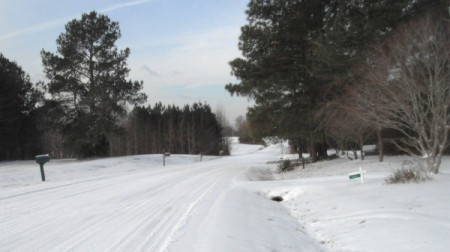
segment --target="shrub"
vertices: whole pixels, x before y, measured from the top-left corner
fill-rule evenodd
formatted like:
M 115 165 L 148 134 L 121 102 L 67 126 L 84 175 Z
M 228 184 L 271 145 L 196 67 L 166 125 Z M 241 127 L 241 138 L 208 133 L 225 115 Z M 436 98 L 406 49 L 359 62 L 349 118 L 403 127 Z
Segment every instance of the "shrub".
M 274 179 L 272 174 L 273 172 L 269 169 L 263 169 L 255 168 L 251 168 L 247 174 L 247 178 L 251 181 L 267 181 L 272 180 Z
M 416 160 L 414 161 L 404 161 L 404 162 L 401 169 L 397 170 L 391 175 L 386 178 L 385 181 L 388 184 L 392 184 L 405 183 L 416 182 L 416 183 L 431 179 L 426 169 L 421 161 Z
M 290 160 L 282 160 L 279 164 L 278 166 L 278 170 L 281 174 L 281 172 L 286 172 L 294 170 L 295 166 L 293 164 Z

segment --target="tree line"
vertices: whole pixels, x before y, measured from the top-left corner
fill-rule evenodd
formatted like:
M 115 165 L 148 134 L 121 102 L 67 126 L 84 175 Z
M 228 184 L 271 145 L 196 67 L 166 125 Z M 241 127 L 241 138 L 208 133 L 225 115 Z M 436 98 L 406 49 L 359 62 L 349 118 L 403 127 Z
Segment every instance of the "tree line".
M 253 137 L 280 136 L 287 138 L 299 153 L 309 152 L 312 162 L 327 157 L 327 147 L 362 149 L 363 144 L 376 140 L 381 162 L 383 158 L 383 150 L 387 147 L 426 158 L 429 172 L 438 173 L 441 157 L 448 145 L 448 134 L 450 119 L 448 108 L 450 101 L 449 80 L 449 2 L 445 0 L 364 0 L 351 1 L 331 0 L 318 1 L 308 0 L 251 0 L 246 11 L 248 23 L 241 28 L 239 47 L 243 56 L 230 61 L 231 70 L 239 82 L 227 84 L 226 89 L 232 94 L 249 97 L 255 101 L 255 106 L 249 109 L 247 116 Z
M 167 107 L 157 102 L 153 107 L 136 106 L 130 113 L 124 130 L 127 133 L 122 136 L 117 136 L 112 140 L 115 147 L 111 149 L 111 155 L 127 155 L 170 152 L 177 154 L 196 154 L 217 155 L 222 150 L 227 148 L 221 134 L 221 128 L 210 108 L 208 104 L 195 103 L 191 106 L 187 105 L 181 108 L 173 105 Z
M 196 154 L 201 152 L 207 154 L 218 154 L 222 146 L 221 128 L 210 108 L 207 104 L 197 103 L 185 106 L 181 109 L 175 106 L 163 106 L 160 102 L 152 107 L 144 107 L 147 97 L 142 91 L 143 82 L 128 79 L 129 71 L 127 60 L 130 54 L 130 48 L 118 49 L 115 43 L 121 36 L 118 22 L 110 20 L 108 16 L 92 11 L 68 22 L 63 33 L 56 40 L 57 52 L 41 51 L 42 62 L 48 82 L 32 83 L 28 74 L 24 72 L 18 64 L 9 60 L 0 53 L 0 160 L 32 159 L 37 154 L 48 153 L 55 158 L 72 157 L 76 158 L 99 157 L 135 154 L 170 152 Z

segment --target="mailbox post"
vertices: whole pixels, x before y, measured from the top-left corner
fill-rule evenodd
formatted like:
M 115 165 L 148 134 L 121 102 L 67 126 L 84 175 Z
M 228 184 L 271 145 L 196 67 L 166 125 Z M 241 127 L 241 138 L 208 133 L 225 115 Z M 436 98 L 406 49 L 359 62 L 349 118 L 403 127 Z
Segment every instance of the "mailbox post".
M 165 152 L 163 149 L 163 166 L 165 166 L 165 161 L 166 157 L 170 157 L 170 152 Z
M 39 155 L 35 157 L 36 159 L 36 164 L 37 162 L 40 166 L 40 169 L 42 181 L 45 181 L 44 164 L 50 160 L 49 154 L 45 154 L 47 155 Z

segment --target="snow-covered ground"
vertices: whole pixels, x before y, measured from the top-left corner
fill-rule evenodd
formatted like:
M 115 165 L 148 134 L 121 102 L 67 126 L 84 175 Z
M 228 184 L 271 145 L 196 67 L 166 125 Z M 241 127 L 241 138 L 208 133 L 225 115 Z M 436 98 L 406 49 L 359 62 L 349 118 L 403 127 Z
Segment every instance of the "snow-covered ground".
M 202 162 L 198 156 L 174 155 L 166 159 L 166 166 L 162 166 L 162 158 L 159 154 L 80 161 L 74 160 L 52 160 L 45 165 L 46 182 L 40 182 L 39 166 L 34 161 L 0 162 L 0 251 L 230 251 L 447 251 L 450 246 L 450 158 L 445 158 L 440 173 L 430 181 L 418 184 L 385 185 L 384 178 L 400 167 L 405 157 L 387 157 L 385 162 L 379 164 L 376 157 L 370 156 L 364 161 L 353 161 L 343 158 L 316 163 L 288 173 L 275 174 L 276 166 L 267 162 L 281 159 L 280 144 L 267 147 L 234 143 L 231 157 L 204 157 Z M 365 170 L 364 183 L 348 179 L 348 173 L 357 171 L 360 166 Z M 273 196 L 281 196 L 285 199 L 281 203 L 269 200 Z M 284 158 L 290 157 L 283 149 Z

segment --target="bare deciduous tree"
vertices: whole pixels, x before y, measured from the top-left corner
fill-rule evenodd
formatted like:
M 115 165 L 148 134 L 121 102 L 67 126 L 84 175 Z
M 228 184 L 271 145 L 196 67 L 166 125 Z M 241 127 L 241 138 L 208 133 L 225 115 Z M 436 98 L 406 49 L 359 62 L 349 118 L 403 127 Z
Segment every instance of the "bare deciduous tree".
M 347 96 L 342 96 L 327 104 L 327 106 L 322 110 L 324 121 L 322 123 L 328 134 L 328 136 L 333 138 L 338 144 L 342 145 L 341 149 L 345 148 L 348 150 L 349 148 L 353 150 L 354 158 L 358 158 L 356 151 L 360 150 L 362 160 L 364 160 L 364 155 L 363 146 L 366 141 L 374 131 L 374 126 L 369 122 L 361 118 L 358 114 L 359 112 L 352 102 L 351 96 L 345 95 Z
M 220 105 L 217 105 L 215 110 L 214 112 L 217 121 L 222 128 L 222 135 L 225 136 L 233 136 L 234 133 L 230 123 L 227 118 L 225 108 L 222 104 L 218 104 Z
M 229 137 L 233 136 L 234 133 L 232 128 L 226 116 L 225 108 L 222 104 L 218 104 L 214 112 L 216 119 L 218 123 L 221 128 L 221 133 L 222 137 L 221 142 L 221 150 L 220 155 L 230 155 L 231 149 L 231 141 Z
M 449 111 L 450 99 L 450 46 L 449 41 L 450 35 L 447 21 L 438 17 L 428 15 L 421 19 L 400 27 L 398 32 L 382 46 L 375 50 L 367 69 L 363 88 L 356 90 L 355 98 L 360 109 L 364 111 L 364 117 L 370 121 L 376 121 L 378 125 L 397 130 L 403 134 L 404 138 L 396 143 L 398 147 L 412 154 L 420 153 L 426 159 L 429 172 L 438 173 L 442 155 L 447 145 L 450 117 Z
M 240 115 L 235 119 L 235 126 L 237 133 L 237 134 L 239 137 L 239 141 L 242 143 L 254 143 L 254 140 L 251 133 L 251 128 L 248 120 L 244 116 Z

